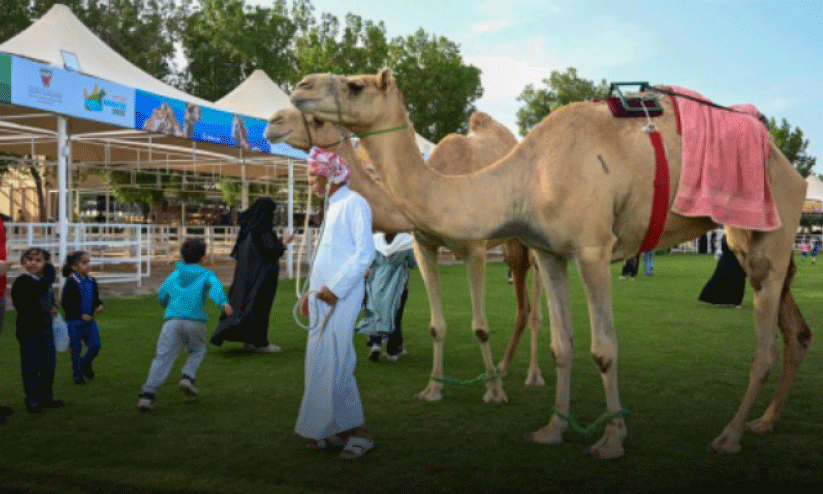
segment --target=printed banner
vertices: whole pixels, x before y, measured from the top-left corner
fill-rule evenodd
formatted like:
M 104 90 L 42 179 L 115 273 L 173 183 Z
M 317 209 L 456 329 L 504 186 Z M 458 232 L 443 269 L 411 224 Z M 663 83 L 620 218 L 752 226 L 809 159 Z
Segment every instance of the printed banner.
M 4 53 L 0 53 L 0 103 L 11 103 L 11 61 L 12 57 L 9 55 Z
M 267 124 L 264 120 L 231 113 L 159 95 L 137 89 L 135 99 L 135 115 L 134 128 L 154 132 L 206 142 L 252 150 L 264 153 L 291 156 L 295 158 L 304 158 L 306 154 L 287 146 L 276 146 L 273 150 L 263 133 Z
M 62 114 L 132 128 L 134 121 L 134 89 L 110 82 L 18 57 L 12 57 L 12 68 L 11 103 L 50 111 Z

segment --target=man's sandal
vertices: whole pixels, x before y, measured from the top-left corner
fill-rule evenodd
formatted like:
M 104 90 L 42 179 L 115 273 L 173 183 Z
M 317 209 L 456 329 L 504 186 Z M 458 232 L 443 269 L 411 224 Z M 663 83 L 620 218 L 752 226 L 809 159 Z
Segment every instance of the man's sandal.
M 374 441 L 365 438 L 352 436 L 348 440 L 343 450 L 340 455 L 340 458 L 345 460 L 356 459 L 361 457 L 374 447 Z
M 310 440 L 307 444 L 307 449 L 318 450 L 322 450 L 331 448 L 336 447 L 341 447 L 346 445 L 346 441 L 341 438 L 338 435 L 334 434 L 326 438 L 318 440 Z

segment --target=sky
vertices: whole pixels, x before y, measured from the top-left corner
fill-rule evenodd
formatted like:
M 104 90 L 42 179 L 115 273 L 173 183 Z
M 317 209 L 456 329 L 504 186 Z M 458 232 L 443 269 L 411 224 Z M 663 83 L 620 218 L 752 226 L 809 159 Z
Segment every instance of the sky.
M 598 82 L 643 81 L 687 87 L 722 105 L 753 103 L 766 116 L 787 120 L 792 127 L 799 127 L 808 141 L 807 154 L 818 157 L 814 173 L 823 174 L 823 0 L 662 0 L 658 2 L 626 0 L 615 2 L 580 0 L 358 0 L 354 2 L 335 0 L 312 0 L 316 16 L 327 11 L 342 20 L 349 11 L 371 21 L 384 21 L 389 38 L 410 35 L 422 27 L 427 33 L 444 36 L 458 44 L 465 63 L 479 67 L 484 94 L 475 105 L 517 133 L 516 112 L 523 105 L 516 99 L 528 83 L 541 88 L 552 71 L 576 67 L 579 77 Z M 250 4 L 272 5 L 270 0 L 246 0 Z

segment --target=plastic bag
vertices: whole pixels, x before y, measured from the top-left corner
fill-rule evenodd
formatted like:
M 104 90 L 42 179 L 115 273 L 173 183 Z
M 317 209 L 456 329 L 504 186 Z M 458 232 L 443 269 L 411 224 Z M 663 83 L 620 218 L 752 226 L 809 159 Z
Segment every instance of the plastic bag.
M 53 318 L 53 333 L 56 351 L 63 352 L 67 350 L 69 345 L 69 336 L 67 326 L 67 324 L 59 313 Z

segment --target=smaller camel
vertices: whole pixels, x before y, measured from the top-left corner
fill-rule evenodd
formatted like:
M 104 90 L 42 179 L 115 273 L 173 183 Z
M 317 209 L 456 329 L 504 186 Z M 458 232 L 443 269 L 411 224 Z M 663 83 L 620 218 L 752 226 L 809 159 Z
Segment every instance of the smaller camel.
M 380 182 L 370 172 L 366 171 L 347 137 L 341 140 L 339 130 L 331 124 L 305 117 L 292 107 L 277 111 L 270 119 L 265 134 L 270 142 L 285 142 L 294 147 L 306 150 L 312 145 L 336 149 L 339 154 L 353 165 L 350 186 L 364 196 L 373 208 L 373 228 L 378 231 L 408 231 L 414 227 L 397 208 Z M 530 361 L 526 379 L 526 385 L 543 385 L 544 381 L 538 364 L 537 339 L 542 320 L 539 303 L 532 304 L 527 293 L 526 284 L 528 269 L 534 265 L 525 246 L 514 238 L 503 242 L 504 258 L 511 268 L 517 307 L 514 328 L 505 354 L 498 367 L 500 374 L 505 375 L 510 367 L 517 346 L 527 323 L 530 327 L 531 341 Z M 431 312 L 431 329 L 434 339 L 434 356 L 432 376 L 438 378 L 443 376 L 443 347 L 445 331 L 445 319 L 442 313 L 441 295 L 437 264 L 437 253 L 442 241 L 425 237 L 423 232 L 415 231 L 415 251 L 424 279 Z M 470 119 L 471 137 L 451 135 L 443 139 L 433 151 L 430 162 L 437 163 L 446 171 L 454 173 L 461 170 L 452 163 L 471 161 L 470 153 L 482 153 L 487 151 L 483 138 L 477 136 L 487 129 L 510 136 L 510 142 L 515 142 L 510 132 L 483 112 L 475 112 Z M 486 328 L 483 292 L 486 250 L 501 243 L 476 242 L 452 243 L 445 244 L 453 250 L 458 258 L 467 262 L 475 318 Z M 431 379 L 426 388 L 417 395 L 418 400 L 433 401 L 441 399 L 442 381 Z M 501 402 L 507 399 L 496 382 L 490 382 L 484 400 L 488 402 Z M 537 276 L 533 276 L 531 289 L 535 300 L 539 302 L 540 288 Z M 485 353 L 488 372 L 494 373 L 490 352 Z M 465 146 L 467 139 L 475 144 Z

